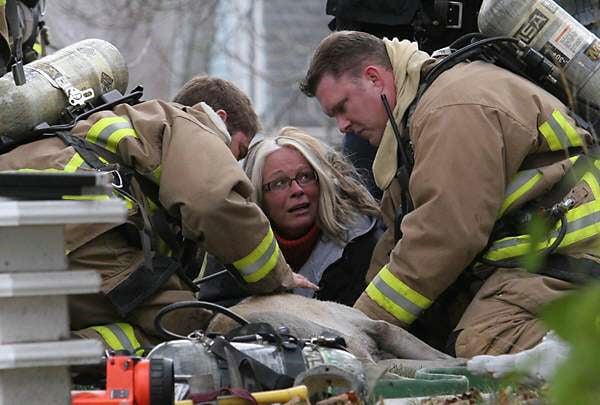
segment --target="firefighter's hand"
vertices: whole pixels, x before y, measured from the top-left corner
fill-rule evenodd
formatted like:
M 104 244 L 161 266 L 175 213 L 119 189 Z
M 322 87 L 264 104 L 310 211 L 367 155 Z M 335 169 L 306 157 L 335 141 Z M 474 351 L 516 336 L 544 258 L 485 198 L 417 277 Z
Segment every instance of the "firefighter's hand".
M 305 277 L 302 275 L 295 273 L 293 273 L 294 285 L 293 289 L 294 288 L 307 288 L 315 290 L 319 290 L 319 287 L 310 281 Z

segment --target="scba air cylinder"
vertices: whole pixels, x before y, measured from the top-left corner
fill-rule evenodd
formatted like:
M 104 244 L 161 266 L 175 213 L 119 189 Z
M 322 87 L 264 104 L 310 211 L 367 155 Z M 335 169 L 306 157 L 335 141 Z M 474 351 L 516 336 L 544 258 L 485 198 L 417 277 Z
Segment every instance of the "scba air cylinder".
M 558 69 L 564 73 L 565 77 L 570 84 L 573 95 L 600 106 L 600 40 L 552 0 L 484 0 L 479 13 L 478 21 L 480 32 L 492 36 L 510 36 L 518 39 L 540 52 L 555 64 Z
M 38 124 L 45 122 L 52 125 L 59 122 L 61 113 L 77 96 L 83 94 L 85 98 L 93 95 L 93 99 L 115 88 L 124 94 L 128 84 L 128 72 L 125 60 L 116 47 L 106 41 L 98 39 L 87 39 L 71 45 L 41 59 L 24 66 L 26 84 L 16 87 L 11 72 L 0 78 L 0 135 L 16 139 L 25 135 Z

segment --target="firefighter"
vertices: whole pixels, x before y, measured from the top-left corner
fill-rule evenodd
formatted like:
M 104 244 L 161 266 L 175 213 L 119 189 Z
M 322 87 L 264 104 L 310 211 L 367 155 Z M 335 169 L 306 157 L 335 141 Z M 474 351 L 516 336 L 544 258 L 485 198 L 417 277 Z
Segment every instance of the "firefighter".
M 259 128 L 258 119 L 247 96 L 231 83 L 217 78 L 194 78 L 193 86 L 184 86 L 183 92 L 198 100 L 192 107 L 156 100 L 147 101 L 134 105 L 120 104 L 112 110 L 99 112 L 78 123 L 70 132 L 23 145 L 0 157 L 0 170 L 62 171 L 67 172 L 103 170 L 113 172 L 116 195 L 127 202 L 129 210 L 126 224 L 66 225 L 65 236 L 69 269 L 95 269 L 102 277 L 101 293 L 70 297 L 70 324 L 76 336 L 102 338 L 108 347 L 142 354 L 143 348 L 156 342 L 159 337 L 153 325 L 155 315 L 165 304 L 194 299 L 190 282 L 198 268 L 196 243 L 238 272 L 250 292 L 262 293 L 299 286 L 313 286 L 306 279 L 291 272 L 280 251 L 267 219 L 256 204 L 248 202 L 253 189 L 231 151 L 241 150 L 240 141 L 232 142 L 230 133 L 244 132 L 241 143 L 250 141 Z M 165 319 L 165 327 L 177 333 L 186 334 L 204 325 L 204 314 L 197 311 Z M 219 108 L 216 112 L 208 105 L 219 102 Z M 237 116 L 236 123 L 226 118 Z
M 23 65 L 46 55 L 46 48 L 49 44 L 48 39 L 48 31 L 43 18 L 45 13 L 45 2 L 37 0 L 0 0 L 0 77 L 16 65 Z
M 382 40 L 369 34 L 344 30 L 327 36 L 316 50 L 300 88 L 308 97 L 316 97 L 325 113 L 335 119 L 341 132 L 355 132 L 379 148 L 373 167 L 378 186 L 385 190 L 382 205 L 388 229 L 375 248 L 369 271 L 370 283 L 354 306 L 369 316 L 408 328 L 463 273 L 479 274 L 483 284 L 465 310 L 450 339 L 450 348 L 457 356 L 468 357 L 478 354 L 499 354 L 521 351 L 537 344 L 546 332 L 536 317 L 541 305 L 575 287 L 575 282 L 598 276 L 600 257 L 600 159 L 592 151 L 595 142 L 592 135 L 576 123 L 563 103 L 538 86 L 522 77 L 483 61 L 457 64 L 440 75 L 409 110 L 424 76 L 432 67 L 433 60 L 410 41 Z M 539 273 L 533 274 L 522 268 L 520 259 L 528 255 L 543 260 Z M 528 230 L 537 217 L 549 228 L 540 240 L 533 242 Z M 395 213 L 402 201 L 408 213 L 396 229 Z M 396 137 L 394 125 L 407 129 Z

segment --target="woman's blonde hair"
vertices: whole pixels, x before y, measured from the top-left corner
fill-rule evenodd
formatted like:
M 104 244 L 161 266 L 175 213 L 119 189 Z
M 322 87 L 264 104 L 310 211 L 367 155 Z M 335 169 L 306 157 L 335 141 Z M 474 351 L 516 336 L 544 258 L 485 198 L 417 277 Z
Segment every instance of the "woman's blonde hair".
M 283 147 L 292 148 L 301 154 L 316 172 L 320 188 L 317 222 L 322 231 L 330 237 L 340 242 L 347 241 L 349 226 L 353 223 L 363 214 L 379 217 L 380 211 L 377 203 L 359 179 L 359 175 L 354 167 L 338 153 L 301 129 L 290 127 L 285 127 L 274 137 L 269 137 L 252 147 L 244 163 L 244 169 L 254 186 L 254 199 L 261 207 L 263 203 L 263 169 L 266 158 L 275 151 Z

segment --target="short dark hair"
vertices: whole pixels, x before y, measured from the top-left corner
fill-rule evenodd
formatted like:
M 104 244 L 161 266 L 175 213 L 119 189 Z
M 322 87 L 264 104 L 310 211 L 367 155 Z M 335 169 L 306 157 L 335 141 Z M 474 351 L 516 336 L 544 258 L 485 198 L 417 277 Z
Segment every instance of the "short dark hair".
M 200 102 L 204 102 L 213 108 L 215 111 L 221 109 L 227 112 L 227 119 L 225 123 L 230 135 L 240 130 L 251 138 L 261 129 L 257 115 L 252 106 L 250 99 L 236 86 L 230 81 L 219 78 L 201 75 L 194 77 L 184 84 L 175 96 L 173 101 L 183 105 L 192 107 Z
M 338 31 L 330 34 L 323 39 L 314 53 L 306 75 L 300 84 L 300 89 L 307 97 L 314 97 L 318 85 L 324 75 L 330 74 L 337 78 L 347 72 L 356 77 L 367 63 L 371 63 L 380 65 L 387 69 L 392 70 L 392 66 L 383 41 L 375 36 L 367 33 L 355 31 Z

